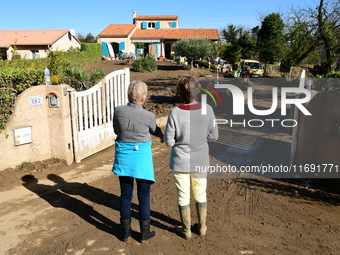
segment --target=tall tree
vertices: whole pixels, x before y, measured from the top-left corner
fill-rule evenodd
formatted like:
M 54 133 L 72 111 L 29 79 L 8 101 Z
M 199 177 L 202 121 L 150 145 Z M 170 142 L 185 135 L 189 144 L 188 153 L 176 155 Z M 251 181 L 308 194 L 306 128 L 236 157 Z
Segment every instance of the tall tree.
M 221 36 L 226 43 L 223 48 L 223 53 L 222 51 L 221 57 L 226 60 L 230 63 L 238 62 L 241 58 L 255 58 L 257 54 L 256 47 L 257 34 L 260 27 L 255 27 L 250 30 L 241 26 L 229 25 L 221 31 L 220 30 Z
M 241 53 L 241 58 L 247 59 L 251 59 L 255 58 L 256 52 L 256 41 L 254 37 L 253 37 L 248 33 L 247 33 L 240 37 L 237 44 L 242 48 Z
M 242 47 L 237 44 L 233 43 L 229 43 L 227 44 L 223 44 L 222 46 L 221 55 L 222 59 L 226 60 L 229 63 L 233 64 L 240 60 L 241 56 Z
M 238 38 L 240 37 L 240 33 L 241 33 L 242 29 L 241 27 L 237 27 L 231 24 L 232 25 L 229 25 L 221 31 L 222 38 L 227 42 L 225 43 L 237 43 Z
M 322 62 L 323 72 L 327 73 L 336 69 L 336 61 L 339 56 L 340 52 L 340 33 L 339 31 L 340 19 L 339 15 L 340 1 L 336 0 L 332 2 L 325 3 L 325 0 L 320 0 L 319 7 L 318 5 L 317 12 L 318 29 L 325 50 L 326 60 Z
M 85 37 L 83 34 L 78 33 L 77 36 L 78 40 L 83 43 L 97 43 L 97 38 L 92 35 L 92 33 L 88 33 Z
M 294 19 L 293 23 L 287 27 L 287 31 L 285 37 L 285 47 L 283 59 L 281 63 L 283 67 L 288 68 L 292 66 L 299 66 L 312 52 L 319 51 L 320 47 L 319 39 L 315 34 L 315 29 L 303 20 L 299 19 Z
M 187 58 L 191 65 L 191 71 L 193 68 L 193 64 L 194 60 L 201 58 L 205 58 L 211 55 L 213 47 L 212 48 L 212 43 L 210 40 L 204 39 L 182 39 L 173 44 L 173 49 L 176 53 L 177 54 Z
M 259 56 L 260 60 L 266 64 L 273 64 L 273 63 L 281 60 L 283 51 L 284 35 L 283 31 L 284 27 L 284 23 L 279 13 L 272 13 L 266 16 L 262 22 L 262 24 L 258 34 L 257 46 L 259 51 Z
M 340 51 L 340 0 L 319 0 L 316 6 L 309 6 L 302 8 L 300 7 L 293 9 L 291 14 L 290 19 L 294 21 L 293 23 L 289 25 L 289 41 L 295 50 L 292 49 L 295 55 L 295 64 L 297 65 L 305 58 L 316 50 L 322 49 L 324 53 L 322 55 L 324 59 L 322 63 L 322 68 L 324 73 L 334 70 L 337 58 L 339 57 Z M 300 45 L 298 50 L 295 49 Z

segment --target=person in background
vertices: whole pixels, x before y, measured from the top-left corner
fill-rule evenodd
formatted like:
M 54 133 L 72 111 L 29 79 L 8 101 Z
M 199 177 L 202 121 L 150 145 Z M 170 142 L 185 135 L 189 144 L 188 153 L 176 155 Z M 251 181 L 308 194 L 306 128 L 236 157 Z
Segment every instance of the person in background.
M 218 128 L 214 124 L 215 116 L 213 110 L 210 105 L 206 105 L 206 114 L 202 114 L 202 104 L 197 101 L 197 97 L 201 90 L 201 84 L 194 78 L 190 76 L 184 76 L 179 79 L 177 86 L 177 93 L 184 104 L 170 110 L 164 134 L 164 141 L 167 146 L 172 147 L 170 159 L 170 167 L 172 171 L 177 192 L 177 200 L 182 224 L 181 228 L 176 229 L 177 234 L 186 239 L 191 238 L 190 198 L 190 192 L 191 186 L 196 204 L 198 219 L 199 235 L 203 237 L 206 233 L 207 199 L 206 193 L 207 183 L 207 172 L 196 172 L 196 166 L 209 166 L 209 152 L 208 139 L 218 139 Z
M 145 103 L 147 96 L 147 85 L 141 81 L 132 81 L 128 88 L 128 97 L 129 103 L 124 106 L 119 106 L 115 108 L 113 120 L 113 125 L 114 131 L 117 136 L 115 143 L 115 158 L 112 170 L 119 178 L 121 192 L 120 201 L 120 222 L 122 227 L 123 235 L 122 241 L 126 242 L 131 235 L 131 204 L 133 192 L 134 180 L 136 180 L 139 205 L 139 218 L 141 234 L 141 243 L 155 236 L 155 232 L 150 230 L 150 190 L 151 186 L 155 181 L 151 147 L 152 143 L 150 134 L 159 137 L 161 142 L 163 142 L 163 134 L 160 128 L 157 126 L 154 114 L 146 110 L 141 106 Z

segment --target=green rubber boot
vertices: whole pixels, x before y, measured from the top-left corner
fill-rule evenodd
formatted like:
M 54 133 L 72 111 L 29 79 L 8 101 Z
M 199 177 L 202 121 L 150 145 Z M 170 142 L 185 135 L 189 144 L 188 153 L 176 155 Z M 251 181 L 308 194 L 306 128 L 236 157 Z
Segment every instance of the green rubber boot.
M 176 228 L 176 233 L 180 236 L 186 239 L 190 239 L 191 237 L 191 222 L 190 207 L 190 203 L 189 205 L 183 206 L 179 206 L 179 210 L 181 219 L 182 227 L 180 228 Z
M 197 212 L 198 216 L 198 228 L 199 234 L 201 237 L 205 235 L 206 233 L 207 228 L 206 224 L 207 210 L 207 202 L 202 202 L 204 203 L 196 203 Z

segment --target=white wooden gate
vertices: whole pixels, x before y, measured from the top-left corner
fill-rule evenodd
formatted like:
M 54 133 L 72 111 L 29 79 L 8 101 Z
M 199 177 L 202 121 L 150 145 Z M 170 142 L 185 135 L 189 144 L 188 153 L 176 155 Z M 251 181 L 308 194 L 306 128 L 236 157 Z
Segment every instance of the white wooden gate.
M 85 91 L 79 92 L 73 91 L 70 93 L 71 97 L 71 112 L 73 139 L 75 162 L 78 163 L 83 159 L 89 156 L 114 144 L 115 135 L 113 131 L 113 126 L 112 121 L 113 117 L 114 107 L 127 104 L 128 100 L 127 89 L 130 82 L 130 68 L 125 68 L 127 69 L 115 71 L 106 76 L 100 83 Z

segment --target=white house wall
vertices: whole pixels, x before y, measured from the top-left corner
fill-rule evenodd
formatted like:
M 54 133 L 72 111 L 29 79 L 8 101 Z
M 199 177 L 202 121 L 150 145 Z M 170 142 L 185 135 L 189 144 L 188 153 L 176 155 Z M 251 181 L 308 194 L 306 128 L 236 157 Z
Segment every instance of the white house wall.
M 22 59 L 23 58 L 28 59 L 32 59 L 32 51 L 34 51 L 38 54 L 35 58 L 44 58 L 48 56 L 48 52 L 51 51 L 68 51 L 71 47 L 76 48 L 81 48 L 81 44 L 72 36 L 70 38 L 68 33 L 67 33 L 59 39 L 49 48 L 49 46 L 47 45 L 17 45 L 16 53 L 20 55 Z M 7 59 L 10 60 L 12 59 L 12 52 L 13 48 L 11 46 L 7 51 Z
M 70 47 L 76 48 L 80 48 L 81 46 L 79 42 L 72 36 L 69 35 L 69 33 L 67 33 L 59 39 L 54 43 L 53 44 L 51 48 L 52 51 L 67 51 L 71 48 Z
M 25 45 L 23 46 L 17 46 L 17 48 L 16 53 L 20 54 L 21 58 L 30 59 L 32 59 L 32 51 L 38 51 L 38 56 L 35 57 L 38 58 L 43 58 L 47 57 L 48 53 L 48 49 L 46 45 L 35 45 L 31 46 L 29 45 Z

